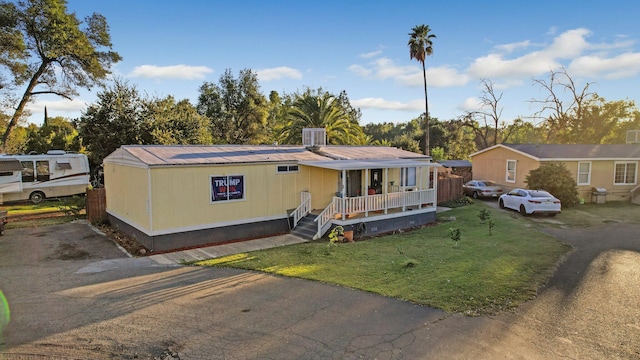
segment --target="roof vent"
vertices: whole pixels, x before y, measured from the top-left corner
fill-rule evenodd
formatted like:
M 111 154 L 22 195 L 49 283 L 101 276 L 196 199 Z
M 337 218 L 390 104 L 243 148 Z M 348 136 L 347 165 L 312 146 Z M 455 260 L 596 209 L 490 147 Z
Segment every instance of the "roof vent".
M 303 146 L 307 147 L 326 146 L 326 132 L 324 128 L 303 128 L 302 133 L 302 140 Z
M 48 152 L 47 150 L 47 155 L 63 155 L 67 153 L 63 150 L 49 150 Z

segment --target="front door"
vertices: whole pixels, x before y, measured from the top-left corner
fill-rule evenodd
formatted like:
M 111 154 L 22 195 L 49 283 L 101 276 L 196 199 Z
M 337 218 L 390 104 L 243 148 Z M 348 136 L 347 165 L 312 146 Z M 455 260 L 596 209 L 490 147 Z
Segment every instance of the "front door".
M 370 188 L 374 190 L 376 194 L 382 194 L 382 169 L 371 169 L 370 172 Z

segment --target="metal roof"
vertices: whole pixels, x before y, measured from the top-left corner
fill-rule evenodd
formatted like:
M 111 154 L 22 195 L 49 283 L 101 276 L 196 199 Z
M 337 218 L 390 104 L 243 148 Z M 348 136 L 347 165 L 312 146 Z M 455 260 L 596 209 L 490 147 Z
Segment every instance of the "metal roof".
M 376 169 L 385 168 L 395 168 L 418 167 L 425 166 L 440 167 L 441 165 L 424 161 L 421 161 L 409 159 L 395 159 L 391 160 L 340 160 L 318 161 L 300 161 L 301 165 L 316 167 L 341 171 L 346 170 Z
M 153 145 L 149 146 L 139 145 L 123 146 L 105 158 L 105 162 L 125 162 L 131 165 L 135 162 L 149 166 L 176 165 L 236 164 L 241 163 L 276 162 L 290 162 L 318 160 L 327 160 L 327 158 L 313 153 L 301 146 L 278 146 L 256 145 L 227 145 L 193 146 L 184 145 L 168 146 Z
M 392 147 L 384 146 L 350 146 L 346 145 L 342 146 L 328 145 L 330 146 L 322 146 L 313 150 L 318 154 L 338 160 L 389 159 L 414 159 L 431 160 L 430 156 L 420 154 Z

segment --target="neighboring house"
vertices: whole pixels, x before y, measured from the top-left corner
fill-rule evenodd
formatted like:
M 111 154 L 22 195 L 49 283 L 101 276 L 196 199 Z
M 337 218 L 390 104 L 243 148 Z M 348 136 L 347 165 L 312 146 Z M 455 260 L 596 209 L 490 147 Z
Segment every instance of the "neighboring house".
M 444 167 L 443 172 L 448 173 L 462 177 L 464 183 L 472 179 L 472 165 L 470 161 L 466 160 L 442 160 L 437 162 L 440 163 Z
M 309 229 L 308 238 L 319 238 L 333 226 L 340 225 L 357 229 L 361 237 L 435 222 L 438 164 L 430 163 L 430 157 L 389 147 L 357 146 L 328 146 L 311 144 L 314 146 L 260 146 L 238 145 L 200 146 L 122 146 L 104 160 L 104 173 L 108 215 L 112 223 L 135 238 L 152 251 L 162 251 L 195 246 L 263 237 L 295 231 L 303 224 Z
M 530 171 L 536 169 L 544 162 L 562 162 L 572 174 L 576 181 L 579 197 L 588 202 L 592 201 L 592 195 L 593 188 L 604 188 L 607 192 L 606 200 L 620 200 L 639 199 L 638 170 L 640 159 L 640 144 L 606 144 L 594 145 L 572 144 L 499 144 L 469 155 L 472 159 L 472 170 L 474 178 L 491 180 L 507 188 L 527 187 L 525 180 Z

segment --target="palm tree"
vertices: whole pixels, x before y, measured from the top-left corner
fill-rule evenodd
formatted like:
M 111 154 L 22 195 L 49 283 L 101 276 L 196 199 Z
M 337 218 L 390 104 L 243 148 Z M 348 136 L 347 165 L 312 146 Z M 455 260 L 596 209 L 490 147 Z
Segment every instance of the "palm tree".
M 431 30 L 428 25 L 417 25 L 412 30 L 408 44 L 410 51 L 410 59 L 415 59 L 422 64 L 424 82 L 425 104 L 425 150 L 424 148 L 425 155 L 429 155 L 429 113 L 428 108 L 427 85 L 425 62 L 425 58 L 433 53 L 432 45 L 433 45 L 432 39 L 436 38 L 436 35 L 430 33 Z
M 328 93 L 320 94 L 316 94 L 307 93 L 296 99 L 288 113 L 288 125 L 280 138 L 282 142 L 290 144 L 301 143 L 302 139 L 301 137 L 303 128 L 325 128 L 327 136 L 327 142 L 330 144 L 351 144 L 355 143 L 361 134 L 361 128 L 351 123 L 350 118 L 335 96 Z

